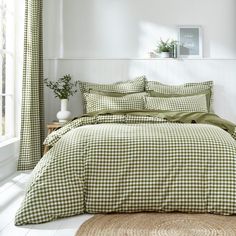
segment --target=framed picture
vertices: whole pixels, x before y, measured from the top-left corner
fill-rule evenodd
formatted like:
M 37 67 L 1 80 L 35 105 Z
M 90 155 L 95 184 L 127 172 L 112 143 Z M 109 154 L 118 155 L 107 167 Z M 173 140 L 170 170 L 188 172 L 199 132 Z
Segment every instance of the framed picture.
M 178 52 L 178 56 L 181 58 L 201 58 L 203 57 L 202 40 L 202 30 L 201 26 L 178 26 L 179 41 Z

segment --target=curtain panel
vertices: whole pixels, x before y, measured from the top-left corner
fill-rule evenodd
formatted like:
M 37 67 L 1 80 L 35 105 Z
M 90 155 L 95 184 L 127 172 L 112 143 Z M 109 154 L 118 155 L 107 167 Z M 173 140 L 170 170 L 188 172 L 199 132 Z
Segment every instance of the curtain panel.
M 44 117 L 43 82 L 43 34 L 42 30 L 43 4 L 43 0 L 25 0 L 25 18 L 24 41 L 24 57 L 23 72 L 22 95 L 21 122 L 20 147 L 20 155 L 17 170 L 26 170 L 33 169 L 42 156 L 42 144 L 44 137 Z

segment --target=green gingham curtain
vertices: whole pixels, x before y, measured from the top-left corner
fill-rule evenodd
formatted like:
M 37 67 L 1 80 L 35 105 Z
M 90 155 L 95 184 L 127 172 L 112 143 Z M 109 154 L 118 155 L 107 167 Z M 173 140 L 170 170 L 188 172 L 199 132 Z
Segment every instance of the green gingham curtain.
M 22 99 L 21 124 L 20 147 L 20 155 L 18 163 L 18 170 L 26 170 L 33 169 L 40 159 L 42 155 L 42 144 L 44 136 L 44 121 L 43 86 L 43 56 L 42 23 L 42 4 L 43 0 L 25 0 L 25 22 L 24 45 L 24 63 L 23 76 Z

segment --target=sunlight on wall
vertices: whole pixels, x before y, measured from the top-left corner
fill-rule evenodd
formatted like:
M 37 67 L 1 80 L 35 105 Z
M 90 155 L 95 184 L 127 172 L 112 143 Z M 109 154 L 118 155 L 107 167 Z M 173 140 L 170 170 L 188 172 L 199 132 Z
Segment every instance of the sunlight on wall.
M 128 58 L 147 57 L 147 53 L 154 48 L 157 41 L 162 37 L 163 39 L 177 36 L 175 29 L 177 25 L 202 25 L 203 29 L 204 54 L 206 57 L 219 58 L 236 58 L 236 28 L 235 0 L 206 0 L 202 1 L 196 0 L 180 0 L 176 1 L 170 0 L 118 0 L 91 0 L 87 1 L 83 0 L 44 0 L 44 28 L 45 58 L 52 58 L 58 57 L 77 58 Z M 222 7 L 227 14 L 222 17 Z
M 177 40 L 178 38 L 177 28 L 175 26 L 171 25 L 163 25 L 165 24 L 160 25 L 155 23 L 149 22 L 142 22 L 138 25 L 140 25 L 139 41 L 138 56 L 141 57 L 149 57 L 148 53 L 153 50 L 156 49 L 157 44 L 160 39 L 164 40 L 171 39 Z

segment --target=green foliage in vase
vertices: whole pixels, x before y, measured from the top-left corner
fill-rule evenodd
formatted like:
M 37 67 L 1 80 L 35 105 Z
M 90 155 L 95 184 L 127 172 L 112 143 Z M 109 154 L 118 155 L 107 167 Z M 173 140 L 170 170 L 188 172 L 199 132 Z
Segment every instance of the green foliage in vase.
M 77 88 L 79 81 L 72 82 L 71 80 L 72 80 L 71 76 L 68 74 L 69 75 L 65 75 L 61 78 L 54 82 L 55 81 L 50 81 L 49 79 L 45 79 L 44 82 L 48 88 L 49 88 L 54 91 L 55 97 L 57 97 L 60 99 L 69 99 L 70 96 L 72 96 L 78 91 Z
M 159 43 L 158 43 L 156 52 L 158 53 L 165 52 L 170 52 L 174 49 L 172 48 L 177 45 L 177 41 L 168 39 L 167 41 L 162 41 L 164 40 L 160 39 Z

